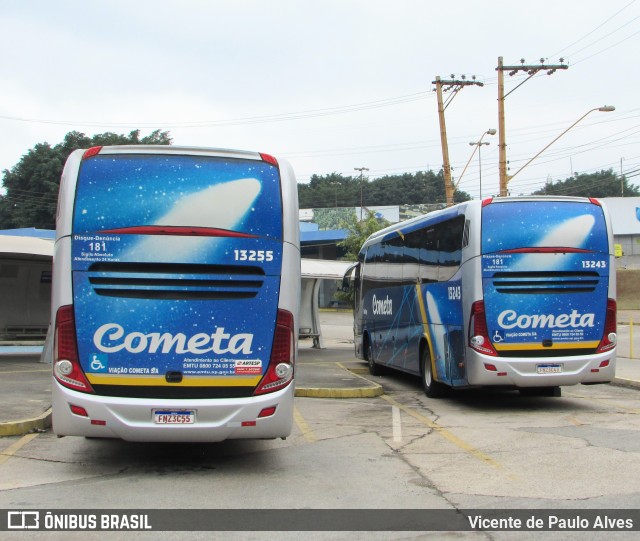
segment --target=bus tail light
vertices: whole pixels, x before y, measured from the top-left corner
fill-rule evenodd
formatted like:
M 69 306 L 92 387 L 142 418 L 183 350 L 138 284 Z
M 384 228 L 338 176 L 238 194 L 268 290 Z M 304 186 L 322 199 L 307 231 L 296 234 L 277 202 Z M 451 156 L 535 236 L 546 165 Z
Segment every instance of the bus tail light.
M 295 345 L 294 330 L 294 315 L 287 311 L 278 309 L 276 327 L 270 361 L 266 372 L 260 383 L 253 394 L 258 395 L 276 391 L 283 388 L 291 382 L 293 378 L 294 366 L 294 349 Z
M 95 146 L 88 149 L 84 152 L 83 157 L 82 159 L 85 160 L 90 158 L 99 154 L 103 147 L 101 146 Z
M 67 305 L 59 308 L 56 314 L 55 326 L 53 372 L 54 376 L 59 383 L 68 388 L 87 393 L 94 393 L 94 392 L 79 363 L 76 342 L 76 333 L 74 321 L 74 311 L 72 305 Z
M 493 202 L 493 197 L 489 197 L 482 200 L 481 206 L 483 207 L 487 206 Z
M 268 163 L 277 167 L 279 166 L 276 158 L 275 157 L 265 153 L 260 153 L 262 160 Z
M 486 321 L 485 309 L 483 301 L 477 301 L 472 304 L 469 328 L 469 346 L 476 351 L 483 354 L 497 357 L 497 353 L 490 341 Z
M 608 299 L 607 303 L 606 316 L 603 337 L 597 349 L 596 353 L 602 353 L 611 350 L 616 346 L 617 340 L 617 308 L 616 301 L 612 299 Z

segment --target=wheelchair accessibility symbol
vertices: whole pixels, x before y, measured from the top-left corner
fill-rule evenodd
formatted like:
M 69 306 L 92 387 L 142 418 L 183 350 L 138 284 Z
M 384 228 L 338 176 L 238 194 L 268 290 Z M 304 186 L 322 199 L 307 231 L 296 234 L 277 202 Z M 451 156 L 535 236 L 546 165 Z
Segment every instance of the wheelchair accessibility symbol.
M 107 360 L 106 355 L 96 354 L 92 354 L 91 357 L 90 367 L 93 372 L 107 372 Z
M 496 330 L 492 338 L 492 342 L 495 343 L 500 343 L 504 341 L 504 336 L 500 331 Z

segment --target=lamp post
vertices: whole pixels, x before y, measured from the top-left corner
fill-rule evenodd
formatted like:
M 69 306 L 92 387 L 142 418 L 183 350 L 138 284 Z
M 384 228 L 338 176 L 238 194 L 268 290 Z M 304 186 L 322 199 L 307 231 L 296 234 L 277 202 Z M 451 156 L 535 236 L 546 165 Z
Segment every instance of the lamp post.
M 335 207 L 333 208 L 337 208 L 338 207 L 337 202 L 337 198 L 338 186 L 340 186 L 340 183 L 338 182 L 331 182 L 330 185 L 334 186 L 335 203 Z
M 481 135 L 480 139 L 476 142 L 471 142 L 468 144 L 475 147 L 466 164 L 455 186 L 456 190 L 472 159 L 477 149 L 479 151 L 481 145 L 488 145 L 491 143 L 482 141 L 485 135 L 496 135 L 496 129 L 489 129 Z M 480 195 L 481 197 L 481 161 L 480 163 Z M 480 160 L 480 153 L 479 158 Z
M 601 107 L 592 109 L 588 111 L 567 128 L 554 139 L 549 143 L 534 156 L 530 159 L 519 169 L 513 175 L 507 176 L 507 183 L 511 180 L 533 161 L 552 145 L 580 122 L 587 116 L 593 112 L 597 111 L 602 112 L 610 112 L 615 111 L 615 107 L 606 105 Z
M 488 145 L 491 143 L 487 142 L 477 141 L 479 142 L 470 142 L 469 145 L 476 146 L 478 151 L 479 171 L 479 195 L 480 201 L 482 198 L 482 180 L 481 157 L 481 145 Z
M 359 167 L 361 168 L 354 168 L 355 171 L 359 171 L 360 173 L 360 192 L 361 198 L 360 196 L 361 201 L 360 212 L 360 218 L 362 221 L 363 211 L 363 183 L 364 185 L 363 172 L 365 171 L 369 171 L 369 168 L 363 167 Z

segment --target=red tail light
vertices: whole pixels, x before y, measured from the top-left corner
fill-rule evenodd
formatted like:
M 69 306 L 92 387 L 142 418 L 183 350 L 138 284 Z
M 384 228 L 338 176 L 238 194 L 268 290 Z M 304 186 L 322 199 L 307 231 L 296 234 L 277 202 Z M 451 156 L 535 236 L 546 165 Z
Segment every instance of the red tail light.
M 260 153 L 262 160 L 268 163 L 277 167 L 278 167 L 278 163 L 276 158 L 268 154 L 264 153 Z
M 278 390 L 285 387 L 293 380 L 294 364 L 294 348 L 295 344 L 294 333 L 294 320 L 293 316 L 290 312 L 278 309 L 278 311 L 271 356 L 267 370 L 263 378 L 253 394 L 255 395 L 264 394 Z
M 101 150 L 104 147 L 100 146 L 95 146 L 86 150 L 83 155 L 83 160 L 86 159 L 90 158 L 99 154 Z
M 606 316 L 603 337 L 597 349 L 597 353 L 600 353 L 608 351 L 615 347 L 617 342 L 616 338 L 617 324 L 617 306 L 616 301 L 612 299 L 608 299 L 607 304 Z
M 483 354 L 497 357 L 497 353 L 490 341 L 486 320 L 485 310 L 483 301 L 476 301 L 472 306 L 469 327 L 469 346 L 473 349 Z
M 74 319 L 73 305 L 67 305 L 59 308 L 56 314 L 54 348 L 53 369 L 53 373 L 57 381 L 64 386 L 75 390 L 87 393 L 94 393 L 94 392 L 83 371 L 79 362 L 76 343 L 76 333 Z

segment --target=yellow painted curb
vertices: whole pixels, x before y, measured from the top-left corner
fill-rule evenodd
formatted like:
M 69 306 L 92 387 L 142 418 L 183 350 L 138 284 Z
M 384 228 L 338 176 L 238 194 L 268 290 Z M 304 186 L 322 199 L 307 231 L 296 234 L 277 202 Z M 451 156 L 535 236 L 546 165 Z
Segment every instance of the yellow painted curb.
M 615 377 L 611 384 L 622 387 L 637 389 L 640 389 L 640 382 L 635 380 L 627 379 L 625 378 Z
M 345 398 L 371 398 L 383 395 L 383 390 L 381 386 L 377 385 L 375 387 L 361 388 L 346 388 L 342 389 L 320 388 L 310 388 L 300 387 L 296 388 L 295 393 L 296 398 L 297 397 L 330 398 L 336 398 L 340 399 Z
M 361 369 L 359 368 L 349 369 L 339 362 L 334 363 L 342 369 L 366 381 L 368 386 L 361 388 L 324 388 L 296 387 L 295 396 L 300 397 L 329 398 L 371 398 L 381 396 L 384 392 L 382 386 L 367 379 L 359 375 L 362 373 L 368 373 L 368 369 Z
M 36 430 L 45 430 L 51 427 L 51 408 L 36 418 L 26 420 L 9 422 L 0 422 L 0 436 L 14 436 L 27 434 Z

